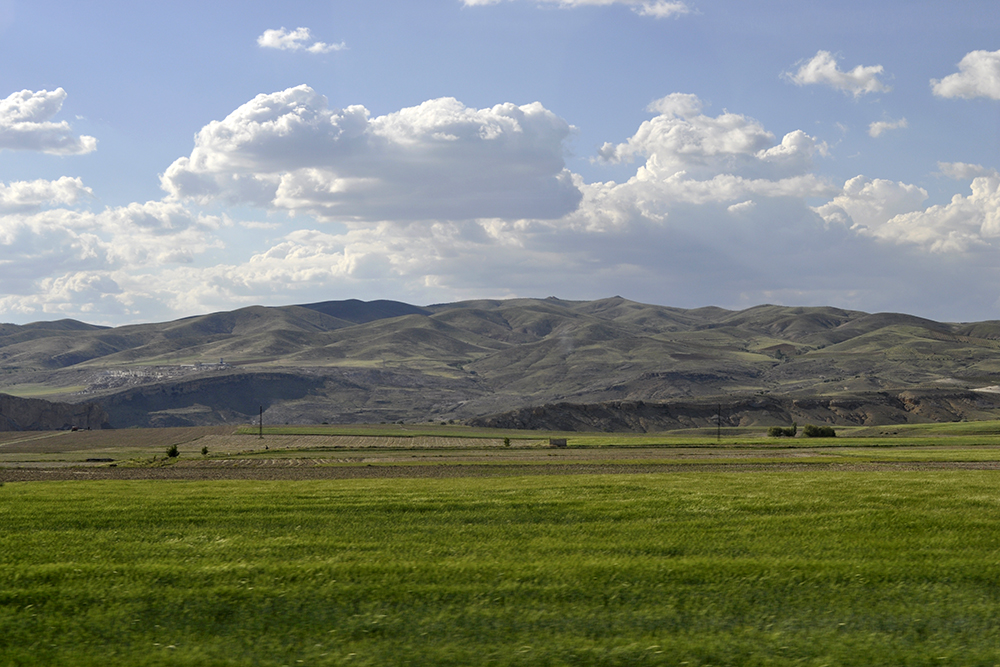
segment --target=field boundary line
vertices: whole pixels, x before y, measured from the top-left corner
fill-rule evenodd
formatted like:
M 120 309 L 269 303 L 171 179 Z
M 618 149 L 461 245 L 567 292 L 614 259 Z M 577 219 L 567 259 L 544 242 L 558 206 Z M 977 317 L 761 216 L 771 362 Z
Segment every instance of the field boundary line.
M 0 448 L 10 445 L 22 443 L 37 440 L 60 436 L 72 432 L 70 431 L 59 431 L 57 432 L 52 432 L 11 441 L 0 443 Z

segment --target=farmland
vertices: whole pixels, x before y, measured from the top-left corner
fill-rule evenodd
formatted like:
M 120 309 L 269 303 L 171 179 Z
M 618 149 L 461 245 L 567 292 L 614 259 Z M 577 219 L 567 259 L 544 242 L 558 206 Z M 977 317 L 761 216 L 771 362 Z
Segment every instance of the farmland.
M 260 436 L 257 427 L 207 427 L 37 433 L 0 433 L 0 481 L 109 479 L 299 479 L 395 477 L 443 477 L 661 472 L 808 469 L 939 469 L 943 467 L 992 469 L 1000 466 L 1000 422 L 963 423 L 844 428 L 836 438 L 767 438 L 759 428 L 702 429 L 656 434 L 626 434 L 507 431 L 439 424 L 303 426 L 266 426 Z M 549 438 L 567 439 L 568 448 L 549 447 Z M 175 444 L 180 456 L 168 460 L 164 451 Z
M 753 432 L 623 436 L 568 433 L 569 447 L 549 448 L 547 434 L 494 432 L 436 425 L 341 427 L 236 432 L 230 428 L 2 435 L 0 451 L 0 664 L 30 665 L 589 664 L 791 665 L 980 664 L 1000 663 L 1000 479 L 1000 436 L 994 423 L 908 428 L 892 437 L 861 429 L 826 442 L 764 438 Z M 164 448 L 177 444 L 181 456 L 166 460 Z

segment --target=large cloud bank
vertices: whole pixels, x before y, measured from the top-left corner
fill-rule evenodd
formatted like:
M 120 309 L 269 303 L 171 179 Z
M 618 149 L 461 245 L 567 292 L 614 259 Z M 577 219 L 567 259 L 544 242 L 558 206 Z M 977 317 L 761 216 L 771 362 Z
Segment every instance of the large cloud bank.
M 750 116 L 728 111 L 712 113 L 698 96 L 675 93 L 654 101 L 633 135 L 602 145 L 594 157 L 596 163 L 636 164 L 634 174 L 624 181 L 590 182 L 566 169 L 564 159 L 573 126 L 537 103 L 474 109 L 447 97 L 374 117 L 362 106 L 334 109 L 312 88 L 300 86 L 256 97 L 198 132 L 190 155 L 175 160 L 161 176 L 165 199 L 91 211 L 96 196 L 78 177 L 0 184 L 0 277 L 6 288 L 0 307 L 4 312 L 60 314 L 107 322 L 157 319 L 254 303 L 299 303 L 334 298 L 398 298 L 420 303 L 466 298 L 538 295 L 538 290 L 578 299 L 618 292 L 641 300 L 690 306 L 713 303 L 721 293 L 732 295 L 729 306 L 775 301 L 852 305 L 876 303 L 885 280 L 902 283 L 889 297 L 905 303 L 906 290 L 927 296 L 919 273 L 950 266 L 952 257 L 971 267 L 1000 241 L 1000 179 L 994 170 L 965 162 L 941 164 L 941 174 L 970 182 L 969 191 L 942 205 L 927 206 L 928 192 L 915 185 L 857 175 L 841 184 L 819 174 L 832 148 L 804 130 L 789 128 L 780 136 Z M 231 205 L 257 210 L 270 221 L 234 220 L 214 209 Z
M 205 202 L 216 199 L 305 213 L 324 219 L 363 220 L 468 219 L 486 217 L 556 218 L 576 208 L 581 196 L 564 165 L 564 142 L 573 130 L 570 125 L 537 103 L 520 106 L 507 103 L 488 109 L 470 109 L 453 98 L 442 98 L 373 119 L 363 106 L 329 109 L 325 99 L 306 85 L 271 94 L 260 95 L 222 120 L 210 123 L 198 133 L 192 155 L 176 160 L 162 176 L 163 188 L 176 198 Z
M 829 203 L 816 209 L 825 220 L 842 224 L 861 234 L 900 244 L 912 244 L 933 252 L 948 253 L 964 253 L 977 248 L 984 249 L 992 247 L 1000 236 L 1000 175 L 994 173 L 973 178 L 968 196 L 956 194 L 948 204 L 922 208 L 928 195 L 926 191 L 916 186 L 880 179 L 867 179 L 861 175 L 848 181 L 841 192 Z
M 5 293 L 0 299 L 0 309 L 15 313 L 35 312 L 76 314 L 93 312 L 104 317 L 129 314 L 136 299 L 149 290 L 141 288 L 141 278 L 131 276 L 159 270 L 165 266 L 190 263 L 195 256 L 221 245 L 215 235 L 227 222 L 222 218 L 192 213 L 176 202 L 153 201 L 120 207 L 109 207 L 98 213 L 71 207 L 92 199 L 92 191 L 77 178 L 64 177 L 54 181 L 40 180 L 0 184 L 0 279 Z

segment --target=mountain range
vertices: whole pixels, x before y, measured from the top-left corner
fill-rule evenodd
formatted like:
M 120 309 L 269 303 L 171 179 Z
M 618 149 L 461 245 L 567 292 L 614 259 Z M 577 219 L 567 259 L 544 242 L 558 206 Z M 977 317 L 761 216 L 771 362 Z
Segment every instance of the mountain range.
M 832 423 L 871 423 L 992 417 L 1000 404 L 1000 321 L 943 323 L 904 314 L 863 312 L 827 307 L 758 306 L 737 312 L 714 307 L 683 309 L 637 303 L 618 297 L 589 301 L 550 299 L 477 300 L 421 307 L 394 301 L 337 301 L 278 307 L 255 306 L 172 321 L 107 328 L 71 320 L 0 326 L 0 393 L 102 406 L 114 427 L 256 422 L 262 408 L 267 423 L 315 423 L 455 421 L 545 427 L 562 424 L 636 430 L 710 423 L 720 404 L 745 407 L 726 418 L 730 424 L 781 423 L 822 404 L 818 419 Z M 661 420 L 620 418 L 641 403 L 647 414 L 651 405 L 687 406 L 692 417 Z M 592 422 L 578 420 L 580 405 L 609 416 Z M 549 417 L 533 423 L 530 415 L 545 408 Z M 576 414 L 560 421 L 559 410 Z

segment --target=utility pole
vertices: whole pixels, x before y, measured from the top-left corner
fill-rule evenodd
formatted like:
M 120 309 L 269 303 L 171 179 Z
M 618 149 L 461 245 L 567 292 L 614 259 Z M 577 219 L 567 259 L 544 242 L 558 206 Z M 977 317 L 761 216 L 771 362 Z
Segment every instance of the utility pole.
M 721 415 L 721 403 L 718 404 L 717 425 L 717 442 L 721 442 L 721 424 L 722 420 Z
M 261 404 L 260 408 L 259 427 L 259 438 L 262 439 L 263 437 L 262 429 L 263 415 L 263 408 Z

